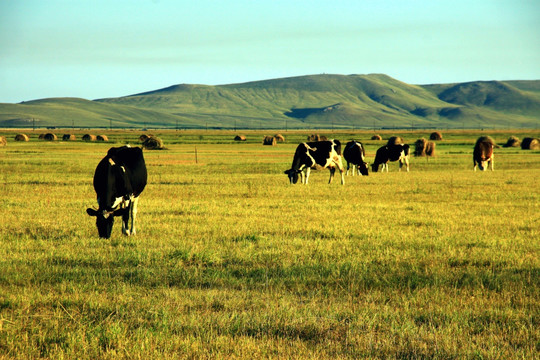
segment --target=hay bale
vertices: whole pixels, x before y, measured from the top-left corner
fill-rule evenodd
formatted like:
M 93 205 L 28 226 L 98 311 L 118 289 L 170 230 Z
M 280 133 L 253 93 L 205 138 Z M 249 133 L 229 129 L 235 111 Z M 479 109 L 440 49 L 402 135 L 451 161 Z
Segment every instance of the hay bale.
M 236 136 L 235 136 L 234 140 L 237 141 L 246 141 L 246 137 L 242 135 L 238 135 Z
M 540 140 L 536 138 L 531 138 L 527 137 L 526 139 L 525 137 L 521 143 L 521 148 L 524 150 L 540 150 Z
M 442 134 L 439 132 L 434 132 L 430 134 L 430 140 L 442 140 L 443 138 Z
M 25 142 L 29 141 L 29 137 L 25 134 L 17 134 L 14 139 L 16 141 L 25 141 Z
M 382 138 L 380 135 L 373 135 L 371 138 L 371 140 L 375 140 L 379 141 L 383 139 Z
M 277 134 L 273 136 L 275 137 L 277 142 L 285 142 L 285 139 L 283 135 L 281 134 Z
M 510 136 L 508 140 L 507 139 L 507 143 L 502 146 L 504 147 L 519 147 L 521 144 L 520 139 L 514 136 Z
M 45 134 L 46 133 L 41 133 L 40 135 L 39 133 L 38 140 L 44 140 Z
M 84 136 L 83 134 L 82 140 L 85 141 L 96 141 L 96 136 L 91 134 L 85 134 Z
M 426 155 L 427 156 L 431 157 L 435 156 L 436 143 L 432 142 L 433 141 L 428 141 L 426 145 L 425 151 Z
M 267 145 L 274 146 L 277 144 L 276 138 L 272 136 L 265 136 L 263 140 L 263 145 Z
M 308 142 L 309 141 L 312 142 L 321 141 L 325 141 L 329 139 L 326 136 L 318 134 L 312 134 L 307 137 Z
M 44 133 L 43 140 L 46 141 L 56 141 L 58 139 L 56 134 L 51 133 L 46 133 L 45 135 Z
M 395 145 L 404 144 L 404 142 L 402 138 L 398 136 L 391 136 L 388 141 L 387 146 L 391 146 Z
M 420 157 L 426 155 L 426 147 L 428 142 L 426 139 L 422 138 L 420 139 L 418 139 L 415 143 L 415 147 L 414 156 Z
M 64 134 L 62 138 L 63 141 L 74 141 L 76 140 L 76 136 L 73 134 Z
M 139 141 L 142 143 L 148 139 L 149 137 L 153 137 L 155 135 L 149 134 L 142 134 L 141 136 L 140 134 Z
M 5 146 L 7 145 L 7 141 L 6 137 L 2 136 L 0 136 L 0 146 Z
M 142 146 L 144 149 L 151 150 L 160 150 L 164 149 L 164 145 L 163 141 L 159 138 L 154 136 L 150 136 L 143 142 Z
M 109 140 L 107 136 L 105 135 L 97 135 L 96 140 L 99 141 L 108 142 Z
M 425 138 L 420 138 L 422 139 L 418 139 L 415 143 L 415 147 L 414 156 L 420 157 L 423 156 L 435 156 L 435 149 L 436 145 L 434 142 L 426 140 Z

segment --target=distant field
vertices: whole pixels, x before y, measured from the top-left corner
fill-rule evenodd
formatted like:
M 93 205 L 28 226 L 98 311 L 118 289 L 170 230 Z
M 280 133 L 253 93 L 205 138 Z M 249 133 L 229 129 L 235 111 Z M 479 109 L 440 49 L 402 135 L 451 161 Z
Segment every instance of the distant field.
M 390 173 L 372 173 L 367 177 L 346 177 L 346 185 L 328 184 L 328 171 L 313 171 L 308 185 L 289 185 L 284 170 L 289 169 L 296 144 L 305 140 L 309 132 L 282 132 L 287 141 L 274 147 L 261 145 L 264 132 L 245 132 L 247 142 L 233 142 L 236 132 L 186 131 L 154 132 L 165 141 L 166 151 L 144 151 L 150 178 L 139 204 L 137 236 L 123 237 L 117 220 L 111 240 L 98 239 L 94 221 L 84 210 L 96 204 L 92 181 L 95 166 L 111 146 L 138 143 L 139 132 L 96 131 L 108 135 L 109 143 L 49 142 L 36 140 L 40 132 L 29 132 L 30 142 L 13 142 L 16 131 L 0 130 L 9 142 L 0 151 L 0 358 L 94 359 L 99 358 L 182 358 L 201 359 L 238 358 L 354 359 L 363 358 L 400 359 L 534 359 L 540 351 L 540 152 L 501 147 L 495 150 L 495 172 L 472 172 L 472 147 L 478 135 L 489 134 L 502 146 L 510 135 L 540 137 L 540 131 L 443 132 L 444 141 L 438 141 L 436 158 L 411 158 L 411 172 L 397 172 L 397 164 L 390 164 Z M 371 132 L 320 132 L 343 142 L 353 138 L 365 142 L 370 163 L 380 142 L 370 140 Z M 410 144 L 429 132 L 380 133 L 386 139 L 391 135 L 400 135 Z M 79 139 L 86 131 L 75 131 Z

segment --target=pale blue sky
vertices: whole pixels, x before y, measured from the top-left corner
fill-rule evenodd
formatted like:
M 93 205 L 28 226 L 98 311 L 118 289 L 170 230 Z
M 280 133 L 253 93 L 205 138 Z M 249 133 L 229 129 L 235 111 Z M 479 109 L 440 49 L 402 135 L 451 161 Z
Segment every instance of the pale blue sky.
M 183 83 L 216 85 L 321 73 L 342 74 L 382 73 L 411 84 L 445 83 L 484 80 L 540 79 L 540 0 L 412 0 L 334 0 L 330 1 L 304 0 L 239 0 L 221 1 L 199 0 L 1 0 L 0 5 L 0 102 L 18 102 L 41 98 L 70 96 L 91 99 L 123 96 Z

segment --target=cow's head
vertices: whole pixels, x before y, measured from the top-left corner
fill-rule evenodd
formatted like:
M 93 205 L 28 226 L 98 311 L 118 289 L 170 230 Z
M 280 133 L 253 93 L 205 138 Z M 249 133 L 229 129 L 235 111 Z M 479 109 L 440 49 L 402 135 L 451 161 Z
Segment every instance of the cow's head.
M 106 239 L 110 238 L 114 221 L 114 211 L 98 210 L 92 208 L 88 208 L 87 211 L 88 215 L 96 217 L 96 223 L 98 230 L 99 236 Z
M 488 161 L 484 159 L 482 159 L 478 162 L 478 166 L 479 170 L 484 171 L 487 169 L 488 165 Z
M 361 164 L 359 166 L 360 173 L 364 176 L 368 176 L 369 174 L 368 165 L 369 164 L 365 162 L 361 162 Z
M 284 173 L 288 175 L 289 180 L 291 184 L 296 184 L 298 181 L 300 171 L 299 171 L 292 169 L 288 169 L 290 170 L 286 170 Z

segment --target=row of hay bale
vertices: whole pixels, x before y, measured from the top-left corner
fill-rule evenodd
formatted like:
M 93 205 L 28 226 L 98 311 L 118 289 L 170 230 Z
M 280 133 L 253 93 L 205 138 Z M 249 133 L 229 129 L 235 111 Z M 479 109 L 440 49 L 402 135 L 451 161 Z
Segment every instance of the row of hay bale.
M 263 139 L 263 145 L 268 145 L 273 146 L 277 145 L 277 142 L 284 142 L 285 140 L 285 138 L 280 134 L 276 134 L 273 136 L 265 136 Z
M 106 135 L 97 135 L 85 134 L 82 138 L 83 141 L 101 141 L 108 142 L 109 140 Z M 55 134 L 51 133 L 43 133 L 38 136 L 38 140 L 49 141 L 57 141 L 59 137 Z M 78 138 L 73 134 L 65 134 L 61 137 L 63 141 L 74 141 Z M 16 141 L 29 141 L 29 136 L 25 134 L 17 134 L 14 139 Z
M 108 142 L 109 140 L 107 136 L 105 135 L 96 135 L 98 136 L 91 134 L 86 134 L 82 136 L 82 140 L 88 142 L 97 141 L 101 141 Z
M 285 142 L 285 137 L 280 134 L 276 134 L 272 136 L 264 136 L 263 139 L 263 145 L 267 145 L 274 146 L 279 142 Z M 246 136 L 242 135 L 236 135 L 234 139 L 234 141 L 245 141 L 247 140 Z
M 511 136 L 507 141 L 507 143 L 502 147 L 520 147 L 524 150 L 540 150 L 540 139 L 527 137 L 520 141 L 520 139 L 514 136 Z
M 434 132 L 430 134 L 429 140 L 435 141 L 439 141 L 443 140 L 443 137 L 441 133 L 439 132 Z M 371 141 L 372 140 L 380 141 L 384 139 L 380 136 L 381 135 L 376 134 L 371 137 Z

